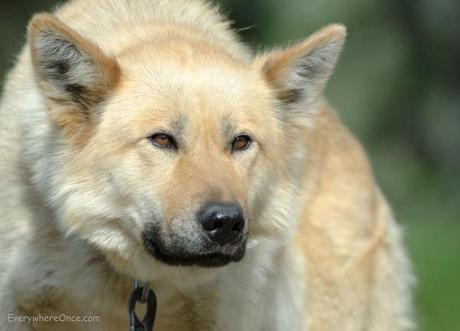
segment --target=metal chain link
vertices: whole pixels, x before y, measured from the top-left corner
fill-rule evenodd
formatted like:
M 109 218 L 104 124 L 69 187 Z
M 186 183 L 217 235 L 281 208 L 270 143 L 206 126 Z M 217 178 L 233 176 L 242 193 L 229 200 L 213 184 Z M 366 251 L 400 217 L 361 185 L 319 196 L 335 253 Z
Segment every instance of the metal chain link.
M 134 283 L 134 288 L 130 296 L 129 301 L 128 307 L 130 328 L 129 331 L 152 331 L 154 326 L 157 305 L 157 301 L 155 293 L 149 288 L 149 283 L 136 280 Z M 147 305 L 145 315 L 141 321 L 136 314 L 135 309 L 137 302 Z

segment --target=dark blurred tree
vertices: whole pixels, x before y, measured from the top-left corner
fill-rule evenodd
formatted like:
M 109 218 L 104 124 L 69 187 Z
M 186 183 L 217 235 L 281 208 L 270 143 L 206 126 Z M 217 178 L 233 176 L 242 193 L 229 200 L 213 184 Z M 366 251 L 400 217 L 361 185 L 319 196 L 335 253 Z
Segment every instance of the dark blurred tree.
M 1 74 L 0 81 L 3 82 L 5 72 L 14 62 L 15 56 L 24 42 L 27 23 L 30 17 L 36 12 L 51 8 L 57 2 L 50 0 L 33 1 L 31 0 L 17 0 L 12 2 L 6 1 L 0 1 L 0 76 Z

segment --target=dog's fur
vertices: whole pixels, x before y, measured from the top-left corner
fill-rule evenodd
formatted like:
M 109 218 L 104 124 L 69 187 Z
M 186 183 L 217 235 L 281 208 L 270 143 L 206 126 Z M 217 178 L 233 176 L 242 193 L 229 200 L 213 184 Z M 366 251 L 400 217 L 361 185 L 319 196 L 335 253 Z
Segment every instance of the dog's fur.
M 344 26 L 330 25 L 290 48 L 252 56 L 213 6 L 198 0 L 73 0 L 52 13 L 36 15 L 29 24 L 28 41 L 6 83 L 0 110 L 0 282 L 0 330 L 128 330 L 126 305 L 134 278 L 150 282 L 160 300 L 155 330 L 407 330 L 412 328 L 410 294 L 411 276 L 398 227 L 385 200 L 374 181 L 370 166 L 361 147 L 321 97 L 325 84 L 334 67 L 345 38 Z M 209 252 L 195 218 L 198 208 L 210 201 L 238 203 L 247 218 L 239 256 L 229 253 L 230 260 L 217 259 L 218 267 L 204 267 Z M 8 315 L 60 314 L 100 316 L 100 323 L 8 323 Z M 176 136 L 177 149 L 154 146 L 148 137 L 159 131 Z M 233 137 L 244 132 L 254 140 L 246 150 L 230 150 Z M 165 262 L 151 256 L 150 248 L 176 257 Z

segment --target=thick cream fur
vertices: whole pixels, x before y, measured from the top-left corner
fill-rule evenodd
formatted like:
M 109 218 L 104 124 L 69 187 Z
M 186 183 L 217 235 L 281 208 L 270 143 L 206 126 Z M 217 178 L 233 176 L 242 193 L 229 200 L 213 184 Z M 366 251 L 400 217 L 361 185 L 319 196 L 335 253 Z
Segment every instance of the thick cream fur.
M 38 15 L 29 26 L 29 41 L 7 79 L 0 108 L 0 330 L 128 330 L 126 303 L 134 278 L 150 281 L 160 301 L 155 330 L 370 330 L 412 330 L 410 287 L 412 279 L 399 228 L 386 201 L 376 184 L 363 149 L 320 96 L 337 60 L 346 32 L 340 24 L 327 27 L 295 46 L 254 57 L 214 7 L 199 0 L 73 0 L 64 5 L 53 14 Z M 167 266 L 147 255 L 140 242 L 141 229 L 150 219 L 189 219 L 204 198 L 239 201 L 249 217 L 249 240 L 245 259 L 218 269 Z M 85 58 L 76 58 L 70 74 L 73 81 L 89 84 L 93 94 L 82 107 L 62 97 L 40 69 L 39 52 L 53 45 L 53 39 L 36 37 L 49 28 L 79 46 Z M 188 153 L 180 162 L 148 145 L 145 139 L 153 128 L 185 118 Z M 228 119 L 251 131 L 257 139 L 252 148 L 232 159 L 222 153 L 221 123 Z M 8 323 L 8 314 L 23 315 L 53 314 L 100 315 L 101 323 L 41 324 Z M 175 229 L 186 229 L 188 222 L 175 222 Z M 82 116 L 83 106 L 95 112 Z

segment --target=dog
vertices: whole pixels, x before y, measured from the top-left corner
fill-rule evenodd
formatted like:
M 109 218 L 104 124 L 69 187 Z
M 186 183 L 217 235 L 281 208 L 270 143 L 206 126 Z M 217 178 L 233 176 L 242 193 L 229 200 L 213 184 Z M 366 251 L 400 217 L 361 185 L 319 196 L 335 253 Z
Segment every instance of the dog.
M 148 282 L 159 300 L 155 331 L 192 330 L 409 330 L 414 327 L 411 305 L 412 271 L 402 243 L 401 231 L 376 183 L 364 151 L 321 95 L 333 70 L 345 41 L 345 27 L 334 23 L 291 46 L 254 55 L 241 41 L 215 6 L 200 0 L 72 0 L 50 13 L 36 14 L 29 23 L 27 42 L 6 81 L 0 107 L 0 330 L 129 330 L 127 305 L 134 281 Z

